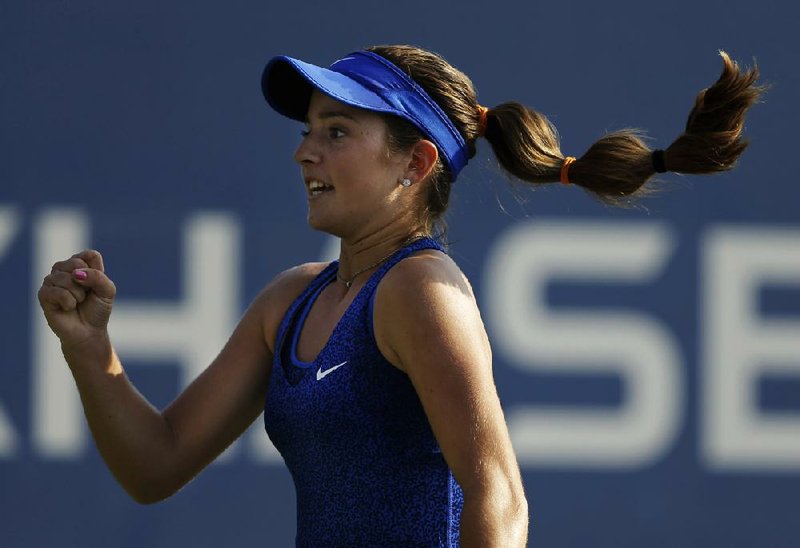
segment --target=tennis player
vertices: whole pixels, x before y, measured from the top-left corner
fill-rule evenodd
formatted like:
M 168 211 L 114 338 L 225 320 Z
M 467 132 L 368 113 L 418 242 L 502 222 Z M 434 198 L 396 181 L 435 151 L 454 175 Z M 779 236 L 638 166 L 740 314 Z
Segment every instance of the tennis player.
M 116 291 L 98 252 L 90 249 L 54 265 L 39 291 L 40 303 L 74 376 L 94 439 L 110 470 L 134 499 L 147 504 L 174 494 L 228 446 L 264 411 L 266 430 L 291 471 L 297 490 L 297 545 L 302 546 L 525 546 L 528 532 L 528 504 L 493 379 L 491 350 L 470 284 L 437 238 L 453 182 L 475 153 L 477 138 L 487 138 L 502 167 L 525 182 L 577 184 L 607 201 L 624 204 L 646 191 L 655 172 L 709 173 L 731 169 L 746 145 L 741 138 L 744 113 L 760 96 L 756 70 L 743 71 L 723 53 L 724 71 L 717 82 L 699 95 L 684 132 L 666 151 L 651 151 L 633 131 L 605 135 L 578 159 L 562 155 L 555 129 L 543 115 L 512 101 L 489 109 L 479 104 L 471 80 L 436 54 L 411 46 L 381 46 L 351 53 L 324 69 L 289 57 L 272 58 L 264 72 L 261 85 L 268 104 L 279 113 L 305 123 L 304 137 L 294 156 L 302 171 L 301 187 L 308 197 L 308 225 L 342 239 L 339 261 L 300 265 L 277 276 L 255 297 L 220 354 L 201 375 L 162 412 L 154 408 L 130 385 L 106 330 Z

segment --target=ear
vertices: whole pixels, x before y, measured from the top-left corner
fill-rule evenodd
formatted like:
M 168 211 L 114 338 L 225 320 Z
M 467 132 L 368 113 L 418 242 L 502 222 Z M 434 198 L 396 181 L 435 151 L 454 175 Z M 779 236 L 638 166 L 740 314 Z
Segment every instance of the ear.
M 408 174 L 414 183 L 418 183 L 424 181 L 430 174 L 438 160 L 438 151 L 435 145 L 430 141 L 423 139 L 416 142 L 411 149 L 411 156 L 408 166 Z

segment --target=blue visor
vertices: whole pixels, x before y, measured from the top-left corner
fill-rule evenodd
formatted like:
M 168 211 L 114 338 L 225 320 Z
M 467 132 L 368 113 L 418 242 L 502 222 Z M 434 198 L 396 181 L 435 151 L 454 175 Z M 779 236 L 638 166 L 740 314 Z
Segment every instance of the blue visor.
M 372 52 L 360 51 L 351 54 L 333 63 L 328 70 L 287 56 L 278 56 L 269 61 L 262 76 L 262 91 L 269 105 L 282 115 L 300 121 L 305 121 L 313 88 L 343 103 L 359 108 L 398 116 L 410 122 L 435 144 L 451 172 L 453 180 L 466 164 L 468 159 L 465 141 L 448 117 L 423 89 L 404 72 L 386 59 Z

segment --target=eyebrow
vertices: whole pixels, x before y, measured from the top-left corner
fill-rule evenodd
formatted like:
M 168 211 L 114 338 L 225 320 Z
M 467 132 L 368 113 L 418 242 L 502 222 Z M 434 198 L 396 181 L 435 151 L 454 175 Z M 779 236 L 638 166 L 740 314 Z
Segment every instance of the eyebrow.
M 338 117 L 341 117 L 357 122 L 359 121 L 351 115 L 344 111 L 324 111 L 318 114 L 318 118 L 322 120 Z M 310 122 L 306 115 L 305 122 L 306 123 Z

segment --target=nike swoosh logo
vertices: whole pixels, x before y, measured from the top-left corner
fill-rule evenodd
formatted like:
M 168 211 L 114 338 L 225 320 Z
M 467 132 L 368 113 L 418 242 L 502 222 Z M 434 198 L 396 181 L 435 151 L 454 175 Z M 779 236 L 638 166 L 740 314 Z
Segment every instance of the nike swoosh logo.
M 332 372 L 348 363 L 348 360 L 341 363 L 328 369 L 323 371 L 321 367 L 318 369 L 316 376 L 317 382 Z

